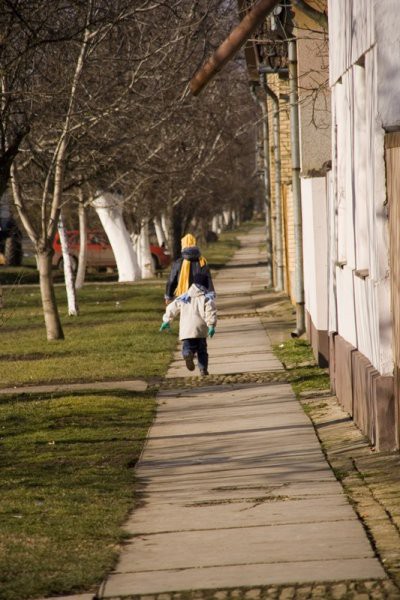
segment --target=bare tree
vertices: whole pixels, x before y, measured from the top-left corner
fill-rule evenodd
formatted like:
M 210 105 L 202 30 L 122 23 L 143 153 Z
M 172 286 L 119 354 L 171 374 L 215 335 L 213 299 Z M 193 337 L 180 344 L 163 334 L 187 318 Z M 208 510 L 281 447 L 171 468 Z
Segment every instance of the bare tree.
M 245 191 L 244 178 L 232 177 L 232 170 L 251 169 L 251 140 L 244 135 L 242 113 L 247 111 L 246 122 L 250 122 L 249 103 L 242 66 L 238 63 L 229 75 L 237 84 L 211 87 L 205 103 L 194 103 L 187 95 L 188 82 L 202 59 L 216 43 L 216 35 L 223 35 L 231 28 L 234 3 L 204 0 L 189 4 L 186 0 L 172 0 L 168 3 L 155 0 L 116 0 L 111 3 L 106 0 L 38 1 L 33 6 L 30 0 L 2 0 L 4 32 L 0 47 L 2 66 L 2 100 L 1 131 L 5 169 L 4 182 L 10 170 L 15 205 L 26 231 L 34 244 L 38 259 L 43 306 L 48 339 L 61 339 L 63 334 L 54 295 L 51 266 L 53 241 L 62 208 L 66 220 L 77 218 L 79 190 L 85 190 L 86 202 L 99 191 L 120 192 L 126 212 L 137 225 L 155 217 L 168 216 L 171 246 L 177 251 L 182 231 L 196 218 L 201 228 L 233 198 L 236 206 Z

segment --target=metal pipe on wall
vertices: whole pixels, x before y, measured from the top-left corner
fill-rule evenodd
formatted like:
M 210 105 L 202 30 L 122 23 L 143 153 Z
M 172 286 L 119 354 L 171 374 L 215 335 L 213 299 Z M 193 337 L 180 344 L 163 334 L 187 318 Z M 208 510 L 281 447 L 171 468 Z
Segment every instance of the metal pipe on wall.
M 297 53 L 297 43 L 295 37 L 288 40 L 288 52 L 290 99 L 290 122 L 291 138 L 292 172 L 293 204 L 294 218 L 295 256 L 295 290 L 296 312 L 296 329 L 291 333 L 292 337 L 300 337 L 305 331 L 304 292 L 303 257 L 302 218 L 300 174 L 300 152 L 299 129 Z
M 261 146 L 262 150 L 261 154 L 262 158 L 264 186 L 265 191 L 264 200 L 264 206 L 266 230 L 267 264 L 267 285 L 272 287 L 273 283 L 273 268 L 272 270 L 273 260 L 272 231 L 271 198 L 270 169 L 269 148 L 269 131 L 268 110 L 265 102 L 259 98 L 256 92 L 254 84 L 250 84 L 250 89 L 253 99 L 261 109 L 262 115 L 262 141 Z
M 257 28 L 260 24 L 281 0 L 259 0 L 246 15 L 208 60 L 195 74 L 190 83 L 190 88 L 191 92 L 194 96 L 198 95 L 207 84 L 239 50 L 249 37 Z
M 271 98 L 273 105 L 273 138 L 274 156 L 275 178 L 275 251 L 274 255 L 276 259 L 276 280 L 275 291 L 283 291 L 284 287 L 284 270 L 283 247 L 282 216 L 282 202 L 281 179 L 281 161 L 280 138 L 280 113 L 279 98 L 272 89 L 268 86 L 266 73 L 263 70 L 260 74 L 260 84 L 265 94 Z

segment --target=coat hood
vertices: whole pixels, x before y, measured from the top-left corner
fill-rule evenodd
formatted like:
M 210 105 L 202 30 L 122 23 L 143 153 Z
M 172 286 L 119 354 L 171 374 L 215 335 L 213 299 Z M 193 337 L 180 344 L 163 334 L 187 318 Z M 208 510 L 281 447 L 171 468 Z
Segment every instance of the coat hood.
M 204 289 L 199 288 L 197 284 L 192 284 L 189 289 L 187 293 L 190 297 L 195 297 L 204 295 L 205 293 Z

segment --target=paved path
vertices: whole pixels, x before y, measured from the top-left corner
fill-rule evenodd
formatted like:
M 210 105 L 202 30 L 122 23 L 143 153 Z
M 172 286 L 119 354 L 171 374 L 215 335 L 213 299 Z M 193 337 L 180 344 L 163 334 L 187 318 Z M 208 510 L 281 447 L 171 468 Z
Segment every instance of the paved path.
M 101 382 L 97 381 L 88 383 L 64 383 L 44 385 L 18 386 L 6 388 L 0 388 L 0 395 L 25 394 L 57 393 L 66 392 L 98 390 L 125 390 L 137 392 L 141 392 L 146 391 L 148 385 L 146 381 L 140 380 L 124 380 L 120 381 L 105 381 Z
M 141 501 L 125 527 L 134 536 L 124 548 L 117 567 L 102 587 L 100 597 L 105 598 L 185 590 L 227 588 L 246 586 L 384 578 L 385 574 L 372 549 L 364 531 L 324 458 L 313 428 L 287 384 L 236 384 L 161 391 L 158 398 L 158 413 L 136 472 Z M 236 253 L 235 258 L 218 276 L 216 283 L 221 320 L 217 328 L 217 334 L 210 344 L 210 373 L 224 373 L 278 370 L 282 367 L 272 355 L 269 340 L 258 317 L 252 315 L 256 308 L 255 298 L 264 286 L 265 268 L 261 249 L 262 233 L 260 228 L 243 239 L 243 248 Z M 171 366 L 169 377 L 186 377 L 188 373 L 177 359 Z

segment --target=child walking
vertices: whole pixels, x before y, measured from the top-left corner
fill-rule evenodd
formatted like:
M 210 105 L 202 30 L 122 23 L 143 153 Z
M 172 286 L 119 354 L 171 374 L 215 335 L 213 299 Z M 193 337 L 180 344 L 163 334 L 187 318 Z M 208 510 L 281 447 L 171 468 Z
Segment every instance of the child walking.
M 207 334 L 211 339 L 214 334 L 217 321 L 217 312 L 215 303 L 208 293 L 208 276 L 203 273 L 194 274 L 193 283 L 187 292 L 179 296 L 167 306 L 160 329 L 162 331 L 170 328 L 170 322 L 180 313 L 179 337 L 182 342 L 182 355 L 188 368 L 191 372 L 195 369 L 194 358 L 196 354 L 201 377 L 208 374 Z

